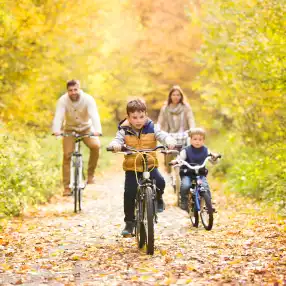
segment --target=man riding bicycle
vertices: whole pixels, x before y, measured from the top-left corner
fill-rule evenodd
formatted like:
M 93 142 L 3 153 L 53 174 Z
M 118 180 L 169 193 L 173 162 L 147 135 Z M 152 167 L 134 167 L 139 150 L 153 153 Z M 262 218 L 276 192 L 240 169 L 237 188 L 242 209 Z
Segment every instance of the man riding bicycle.
M 57 103 L 55 115 L 53 122 L 53 134 L 57 136 L 61 135 L 62 132 L 67 133 L 75 132 L 78 134 L 85 134 L 90 133 L 96 136 L 100 136 L 102 133 L 100 119 L 95 101 L 93 97 L 83 92 L 80 88 L 80 84 L 78 80 L 71 80 L 67 82 L 67 93 L 66 93 L 60 97 Z M 63 172 L 64 196 L 70 195 L 71 191 L 69 187 L 70 179 L 70 165 L 71 155 L 74 149 L 75 142 L 73 137 L 63 137 L 63 164 L 62 168 Z M 90 153 L 88 165 L 88 178 L 87 183 L 91 184 L 95 183 L 94 174 L 97 164 L 99 156 L 100 141 L 98 137 L 87 137 L 82 140 L 90 150 Z

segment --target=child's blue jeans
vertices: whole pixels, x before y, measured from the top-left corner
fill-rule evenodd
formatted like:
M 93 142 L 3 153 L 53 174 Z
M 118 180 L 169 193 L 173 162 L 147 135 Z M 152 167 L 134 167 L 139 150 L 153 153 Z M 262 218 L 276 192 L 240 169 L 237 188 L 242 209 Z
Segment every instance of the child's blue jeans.
M 124 221 L 132 221 L 134 220 L 135 200 L 137 192 L 137 186 L 136 175 L 134 171 L 126 171 L 125 174 L 125 182 L 124 203 L 124 210 L 125 216 Z M 155 179 L 156 180 L 157 192 L 158 194 L 162 194 L 164 193 L 165 185 L 165 181 L 164 179 L 157 168 L 154 168 L 150 173 L 150 178 L 151 180 Z M 138 178 L 142 178 L 142 172 L 137 172 Z
M 182 176 L 181 179 L 181 186 L 180 190 L 181 194 L 181 202 L 184 203 L 182 204 L 187 203 L 188 194 L 189 190 L 192 185 L 193 177 L 189 176 Z M 200 177 L 202 181 L 202 187 L 206 190 L 210 197 L 211 197 L 211 195 L 209 185 L 205 176 L 200 176 Z

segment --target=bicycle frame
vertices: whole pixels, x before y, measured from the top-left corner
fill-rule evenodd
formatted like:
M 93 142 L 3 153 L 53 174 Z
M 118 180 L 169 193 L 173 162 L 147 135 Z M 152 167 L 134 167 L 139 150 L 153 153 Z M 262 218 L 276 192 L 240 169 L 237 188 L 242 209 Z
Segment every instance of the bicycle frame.
M 71 157 L 70 168 L 70 183 L 69 187 L 72 189 L 76 188 L 75 187 L 75 175 L 76 168 L 78 171 L 78 180 L 77 184 L 79 188 L 84 189 L 86 185 L 84 182 L 83 177 L 83 157 L 80 151 L 80 143 L 82 140 L 82 138 L 80 137 L 76 137 L 75 142 L 75 148 L 73 152 Z
M 195 187 L 195 193 L 194 191 L 195 198 L 195 202 L 197 210 L 200 211 L 200 207 L 199 198 L 201 190 L 201 183 L 202 177 L 203 176 L 199 175 L 199 170 L 205 167 L 206 164 L 211 156 L 211 154 L 209 154 L 204 161 L 202 165 L 191 166 L 188 162 L 185 161 L 178 158 L 178 160 L 177 158 L 178 164 L 174 165 L 174 167 L 181 166 L 179 167 L 183 166 L 183 165 L 192 170 L 195 171 L 195 182 L 196 180 Z
M 139 202 L 144 202 L 145 197 L 146 195 L 144 191 L 147 187 L 151 187 L 152 191 L 153 189 L 152 195 L 152 199 L 154 203 L 154 220 L 156 224 L 158 221 L 157 213 L 156 194 L 156 183 L 154 179 L 153 182 L 150 178 L 150 172 L 149 170 L 147 156 L 148 158 L 148 152 L 157 151 L 155 150 L 162 148 L 166 149 L 165 148 L 164 146 L 159 146 L 151 150 L 138 150 L 125 146 L 126 152 L 121 152 L 128 155 L 129 154 L 134 154 L 142 153 L 143 158 L 142 156 L 143 169 L 142 176 L 143 177 L 138 180 L 137 181 L 138 189 L 136 197 L 138 201 Z M 141 204 L 139 203 L 139 216 L 137 219 L 141 222 L 143 222 L 143 210 L 140 206 Z
M 72 191 L 72 193 L 74 197 L 74 212 L 81 211 L 81 200 L 82 196 L 81 191 L 85 188 L 86 184 L 84 181 L 83 168 L 83 157 L 81 153 L 80 142 L 86 137 L 91 137 L 95 136 L 92 133 L 88 134 L 78 134 L 74 132 L 70 133 L 61 133 L 60 136 L 64 137 L 68 137 L 70 136 L 75 138 L 75 146 L 74 150 L 71 155 L 70 168 L 70 182 L 69 187 Z
M 135 170 L 137 182 L 137 191 L 135 203 L 135 234 L 138 243 L 138 247 L 141 248 L 146 244 L 146 253 L 152 255 L 153 255 L 154 251 L 154 222 L 157 223 L 157 200 L 156 183 L 154 179 L 153 182 L 150 178 L 150 171 L 148 167 L 148 162 L 147 158 L 149 152 L 153 152 L 159 149 L 167 149 L 163 146 L 158 146 L 153 149 L 138 150 L 123 145 L 125 151 L 117 152 L 127 155 L 136 154 L 141 153 L 143 162 L 143 167 L 142 178 L 138 179 L 136 170 Z M 106 151 L 113 151 L 113 147 L 108 147 Z
M 187 162 L 179 158 L 177 160 L 177 164 L 174 166 L 185 166 L 189 169 L 193 170 L 195 172 L 195 176 L 194 180 L 196 185 L 194 187 L 193 180 L 189 190 L 188 199 L 188 205 L 189 213 L 192 223 L 194 227 L 198 227 L 199 221 L 199 217 L 201 217 L 202 224 L 206 230 L 211 230 L 213 226 L 213 216 L 214 210 L 212 206 L 211 198 L 210 194 L 203 189 L 202 184 L 202 180 L 206 177 L 199 174 L 200 169 L 204 168 L 209 158 L 214 155 L 209 154 L 205 159 L 202 165 L 198 165 L 192 166 Z M 221 158 L 221 155 L 217 155 L 214 160 Z
M 201 184 L 202 176 L 196 176 L 195 183 L 195 189 L 194 193 L 195 197 L 195 203 L 197 211 L 201 212 L 200 203 L 200 195 L 202 191 L 205 191 L 201 189 Z

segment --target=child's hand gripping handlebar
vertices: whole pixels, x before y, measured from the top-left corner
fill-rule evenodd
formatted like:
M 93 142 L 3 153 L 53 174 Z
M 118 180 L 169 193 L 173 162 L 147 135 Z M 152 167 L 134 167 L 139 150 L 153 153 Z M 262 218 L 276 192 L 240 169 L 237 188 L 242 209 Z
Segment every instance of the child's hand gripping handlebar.
M 73 133 L 64 133 L 56 134 L 52 133 L 52 135 L 56 136 L 59 137 L 57 136 L 64 137 L 72 137 L 79 138 L 92 137 L 96 137 L 96 135 L 93 135 L 95 134 L 91 132 L 86 134 L 78 134 L 75 132 L 71 132 Z M 99 136 L 101 136 L 100 134 Z
M 168 150 L 166 146 L 161 145 L 156 147 L 152 149 L 146 149 L 138 150 L 134 148 L 130 147 L 126 145 L 123 145 L 120 152 L 116 152 L 119 153 L 123 153 L 127 155 L 138 153 L 148 153 L 156 151 L 160 149 L 160 152 L 163 153 L 170 154 L 170 153 L 174 154 L 178 154 L 179 151 L 175 150 Z M 112 146 L 105 149 L 108 151 L 114 151 L 114 149 Z M 178 148 L 182 145 L 177 145 L 176 144 L 176 148 L 178 147 Z
M 210 157 L 215 161 L 223 156 L 219 154 L 215 156 L 214 155 L 210 153 L 205 159 L 203 163 L 204 164 L 198 165 L 191 166 L 193 165 L 191 165 L 187 162 L 181 159 L 177 159 L 170 162 L 169 165 L 172 166 L 183 166 L 183 165 L 190 169 L 195 171 L 196 173 L 200 170 L 198 169 L 204 168 L 206 164 L 209 160 Z

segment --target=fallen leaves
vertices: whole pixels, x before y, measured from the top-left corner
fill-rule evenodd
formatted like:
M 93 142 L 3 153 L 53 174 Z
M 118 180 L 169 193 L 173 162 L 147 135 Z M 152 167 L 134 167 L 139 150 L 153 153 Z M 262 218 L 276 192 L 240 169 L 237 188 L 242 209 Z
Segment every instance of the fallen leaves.
M 95 284 L 110 285 L 194 285 L 207 284 L 211 285 L 234 284 L 258 285 L 265 284 L 282 285 L 286 266 L 286 235 L 283 224 L 268 223 L 264 217 L 238 211 L 234 212 L 234 206 L 225 204 L 220 209 L 218 201 L 219 216 L 215 217 L 214 230 L 207 232 L 201 227 L 193 228 L 186 214 L 177 208 L 168 203 L 166 211 L 159 216 L 159 222 L 156 226 L 155 251 L 153 256 L 146 255 L 144 249 L 138 250 L 135 237 L 124 239 L 118 234 L 121 228 L 118 220 L 121 203 L 120 199 L 114 199 L 123 194 L 112 193 L 110 215 L 106 215 L 106 196 L 90 202 L 90 211 L 76 216 L 58 215 L 45 217 L 41 214 L 37 221 L 36 213 L 32 221 L 21 221 L 21 228 L 17 224 L 11 225 L 7 224 L 7 228 L 0 236 L 0 281 L 6 279 L 11 284 L 18 285 L 36 281 L 40 283 L 60 283 L 64 285 L 74 285 L 84 280 Z M 168 201 L 173 202 L 172 196 Z

